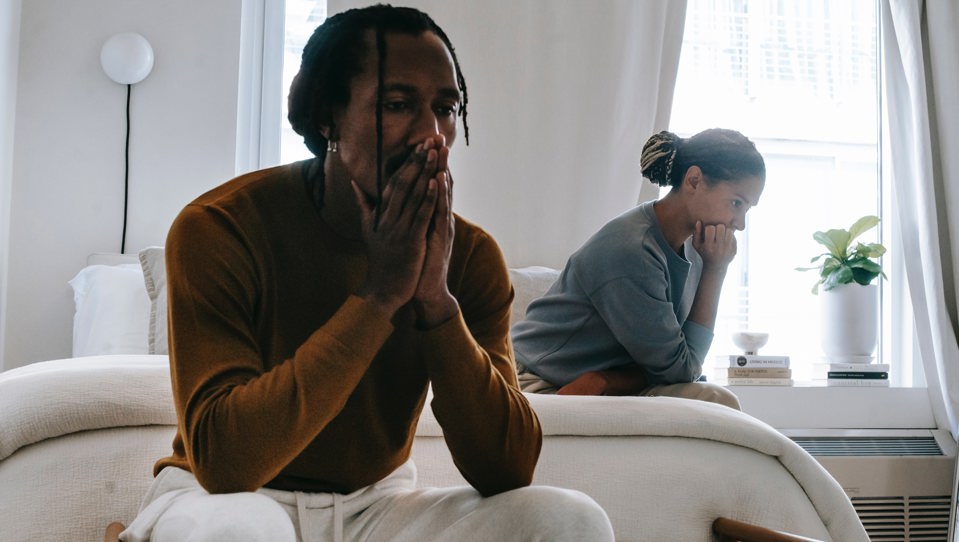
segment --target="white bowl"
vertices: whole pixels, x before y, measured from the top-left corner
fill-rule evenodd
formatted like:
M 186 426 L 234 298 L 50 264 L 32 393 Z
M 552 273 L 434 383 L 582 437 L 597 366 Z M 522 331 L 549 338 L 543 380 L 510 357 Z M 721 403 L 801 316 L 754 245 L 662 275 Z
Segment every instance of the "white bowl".
M 747 355 L 754 355 L 758 354 L 758 350 L 766 344 L 770 335 L 765 332 L 742 331 L 732 333 L 732 337 L 733 343 Z

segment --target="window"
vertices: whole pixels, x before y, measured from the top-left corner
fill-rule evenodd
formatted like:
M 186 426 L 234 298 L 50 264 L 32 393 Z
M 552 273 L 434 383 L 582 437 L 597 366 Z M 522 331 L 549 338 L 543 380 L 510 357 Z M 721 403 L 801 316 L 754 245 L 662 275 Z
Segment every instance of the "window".
M 810 292 L 818 275 L 813 271 L 795 271 L 823 250 L 811 237 L 814 231 L 847 226 L 866 213 L 891 217 L 889 192 L 880 182 L 879 37 L 876 0 L 782 2 L 778 0 L 689 0 L 670 130 L 685 137 L 710 127 L 733 128 L 752 138 L 767 162 L 767 183 L 759 205 L 749 213 L 746 231 L 737 234 L 739 253 L 730 268 L 723 290 L 713 346 L 703 371 L 709 379 L 717 373 L 716 357 L 737 352 L 729 337 L 732 331 L 747 329 L 769 331 L 770 339 L 762 353 L 791 356 L 795 380 L 811 380 L 816 363 L 823 363 L 819 342 L 818 298 Z M 896 251 L 886 218 L 882 232 L 867 232 L 860 241 L 881 241 L 889 250 L 882 263 L 889 280 L 881 281 L 883 308 L 881 339 L 876 354 L 882 363 L 891 363 L 893 385 L 910 385 L 912 371 L 906 351 L 912 346 L 907 311 L 897 294 Z
M 327 18 L 327 0 L 286 0 L 285 33 L 283 52 L 283 84 L 280 147 L 280 163 L 287 163 L 312 157 L 312 153 L 304 145 L 302 136 L 294 132 L 287 119 L 287 95 L 293 78 L 299 70 L 303 48 L 316 28 Z
M 302 49 L 314 30 L 326 17 L 326 0 L 253 0 L 242 2 L 241 39 L 238 94 L 236 175 L 254 170 L 311 157 L 302 140 L 292 129 L 287 119 L 287 97 L 292 80 L 299 68 Z

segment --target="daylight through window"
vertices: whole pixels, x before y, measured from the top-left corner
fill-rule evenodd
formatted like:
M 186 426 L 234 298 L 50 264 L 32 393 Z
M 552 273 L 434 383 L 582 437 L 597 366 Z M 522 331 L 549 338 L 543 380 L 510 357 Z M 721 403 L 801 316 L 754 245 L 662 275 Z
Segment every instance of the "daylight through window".
M 734 330 L 769 331 L 771 340 L 761 353 L 790 355 L 796 380 L 811 379 L 815 364 L 823 362 L 819 342 L 818 299 L 811 292 L 817 273 L 795 271 L 823 250 L 812 238 L 814 231 L 848 226 L 863 214 L 884 215 L 883 194 L 879 172 L 879 37 L 875 0 L 782 2 L 777 0 L 689 0 L 670 129 L 685 137 L 710 127 L 735 128 L 754 141 L 767 162 L 767 183 L 758 207 L 749 212 L 747 231 L 738 233 L 739 252 L 726 278 L 713 346 L 706 363 L 712 364 L 718 356 L 737 352 L 729 337 Z M 885 314 L 889 316 L 890 282 L 896 279 L 887 261 L 883 262 L 891 280 L 882 283 Z M 890 363 L 890 334 L 885 332 L 879 354 Z M 878 241 L 877 233 L 869 232 L 861 240 Z M 704 374 L 713 378 L 717 370 L 707 366 Z M 880 239 L 893 252 L 890 238 Z
M 286 98 L 293 78 L 299 70 L 303 48 L 316 28 L 327 18 L 327 0 L 286 0 L 285 31 L 283 65 L 283 82 L 280 157 L 280 163 L 287 163 L 312 157 L 312 153 L 304 145 L 302 136 L 295 133 L 287 120 L 288 111 Z

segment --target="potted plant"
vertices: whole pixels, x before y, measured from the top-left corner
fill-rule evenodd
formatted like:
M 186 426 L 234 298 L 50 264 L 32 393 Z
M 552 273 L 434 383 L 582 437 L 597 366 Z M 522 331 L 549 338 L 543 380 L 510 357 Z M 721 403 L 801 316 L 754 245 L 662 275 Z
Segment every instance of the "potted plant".
M 875 282 L 876 278 L 885 275 L 878 260 L 887 250 L 881 243 L 852 243 L 861 235 L 879 224 L 879 217 L 869 215 L 859 219 L 848 229 L 831 229 L 827 231 L 817 231 L 813 236 L 816 241 L 826 247 L 827 251 L 812 258 L 811 262 L 817 266 L 798 268 L 798 270 L 819 270 L 819 279 L 813 287 L 813 293 L 819 295 L 821 316 L 820 328 L 823 351 L 830 362 L 870 362 L 877 343 L 879 306 L 878 286 Z

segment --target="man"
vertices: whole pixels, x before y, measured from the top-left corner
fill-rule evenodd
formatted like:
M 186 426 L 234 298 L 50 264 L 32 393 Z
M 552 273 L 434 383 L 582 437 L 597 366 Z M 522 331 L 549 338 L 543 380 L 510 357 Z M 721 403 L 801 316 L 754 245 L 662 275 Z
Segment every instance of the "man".
M 512 291 L 501 252 L 489 234 L 452 213 L 452 183 L 446 158 L 456 135 L 457 116 L 465 116 L 466 88 L 450 41 L 427 15 L 412 9 L 375 6 L 335 15 L 318 28 L 304 50 L 303 63 L 290 93 L 290 120 L 317 158 L 245 175 L 200 196 L 177 216 L 167 240 L 171 370 L 179 424 L 172 455 L 155 464 L 156 480 L 139 515 L 122 536 L 122 540 L 612 540 L 608 518 L 592 500 L 578 492 L 530 485 L 542 438 L 537 418 L 518 388 L 507 329 Z M 457 467 L 472 487 L 417 490 L 409 454 L 417 420 L 431 384 L 433 408 Z

